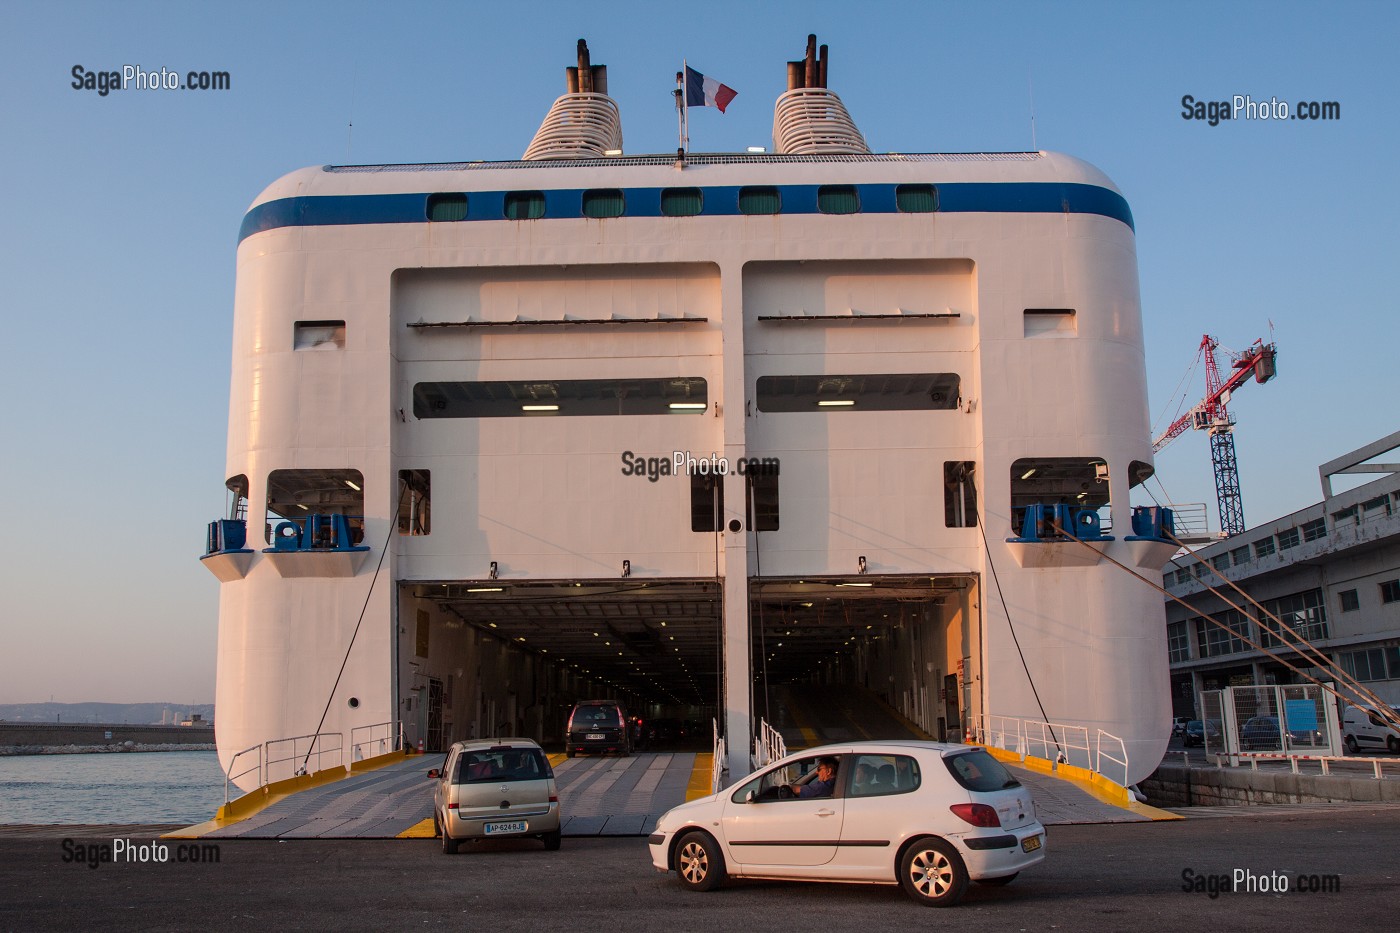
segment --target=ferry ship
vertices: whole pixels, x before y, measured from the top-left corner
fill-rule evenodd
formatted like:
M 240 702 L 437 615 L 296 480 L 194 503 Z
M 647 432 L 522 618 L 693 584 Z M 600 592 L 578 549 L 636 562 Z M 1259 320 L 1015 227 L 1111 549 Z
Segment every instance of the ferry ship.
M 292 773 L 310 759 L 271 755 L 268 742 L 334 735 L 347 755 L 387 732 L 433 750 L 461 738 L 514 734 L 555 741 L 576 698 L 624 699 L 636 714 L 700 719 L 726 736 L 731 779 L 751 770 L 749 751 L 774 684 L 808 684 L 867 689 L 936 739 L 1049 736 L 1063 760 L 1113 744 L 1122 784 L 1145 778 L 1161 760 L 1171 729 L 1162 597 L 1118 565 L 1155 577 L 1171 553 L 1168 513 L 1131 509 L 1129 491 L 1153 472 L 1133 219 L 1122 193 L 1093 165 L 1053 152 L 873 153 L 827 79 L 827 51 L 811 42 L 776 101 L 771 152 L 624 154 L 621 113 L 585 49 L 520 161 L 310 167 L 281 177 L 254 200 L 243 221 L 237 253 L 225 517 L 211 523 L 203 563 L 221 582 L 217 674 L 220 761 L 261 745 L 266 764 L 235 776 L 245 788 Z

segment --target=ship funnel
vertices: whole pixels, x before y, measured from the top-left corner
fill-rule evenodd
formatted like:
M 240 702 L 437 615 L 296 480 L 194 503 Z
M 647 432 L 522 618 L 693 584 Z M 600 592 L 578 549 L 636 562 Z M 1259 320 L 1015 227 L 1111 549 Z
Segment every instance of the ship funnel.
M 822 45 L 818 54 L 815 35 L 809 35 L 805 59 L 787 63 L 788 90 L 778 98 L 775 107 L 773 135 L 775 153 L 790 154 L 868 154 L 870 150 L 839 97 L 828 89 L 828 46 Z
M 554 102 L 523 156 L 523 160 L 546 160 L 597 157 L 610 152 L 620 152 L 623 144 L 619 110 L 615 101 L 607 95 L 607 70 L 605 65 L 592 65 L 585 39 L 578 40 L 578 65 L 566 69 L 566 93 Z

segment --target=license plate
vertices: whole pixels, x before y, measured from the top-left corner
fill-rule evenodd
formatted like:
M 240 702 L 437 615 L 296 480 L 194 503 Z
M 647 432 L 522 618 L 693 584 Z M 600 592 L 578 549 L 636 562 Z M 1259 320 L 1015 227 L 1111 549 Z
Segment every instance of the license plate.
M 600 741 L 605 740 L 606 736 L 603 734 L 588 734 L 586 738 L 590 741 Z
M 1041 846 L 1041 837 L 1037 834 L 1023 840 L 1021 846 L 1024 852 L 1028 853 L 1038 850 Z
M 525 832 L 527 828 L 527 823 L 523 821 L 514 821 L 512 822 L 504 822 L 486 823 L 484 827 L 484 834 L 489 835 L 520 833 Z

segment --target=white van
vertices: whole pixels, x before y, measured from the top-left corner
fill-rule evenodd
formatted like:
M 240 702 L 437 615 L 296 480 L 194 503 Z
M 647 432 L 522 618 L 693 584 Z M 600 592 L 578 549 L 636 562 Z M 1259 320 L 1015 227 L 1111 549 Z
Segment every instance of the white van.
M 1346 709 L 1342 718 L 1341 729 L 1344 745 L 1347 751 L 1354 754 L 1363 749 L 1386 749 L 1391 752 L 1400 753 L 1400 731 L 1383 719 L 1372 706 L 1351 706 Z M 1392 707 L 1399 716 L 1400 707 Z

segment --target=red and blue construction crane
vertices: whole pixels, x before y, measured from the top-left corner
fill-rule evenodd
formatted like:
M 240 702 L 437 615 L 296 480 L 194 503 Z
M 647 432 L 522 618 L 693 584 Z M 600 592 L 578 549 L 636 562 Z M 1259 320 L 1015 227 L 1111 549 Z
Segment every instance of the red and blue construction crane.
M 1228 379 L 1222 380 L 1215 353 L 1219 342 L 1209 335 L 1204 335 L 1200 343 L 1198 360 L 1203 356 L 1205 364 L 1207 391 L 1204 399 L 1173 422 L 1153 443 L 1153 451 L 1159 451 L 1188 428 L 1207 431 L 1209 435 L 1219 511 L 1221 537 L 1229 537 L 1242 533 L 1246 528 L 1243 512 L 1233 431 L 1235 423 L 1229 416 L 1227 405 L 1234 391 L 1246 383 L 1251 376 L 1258 383 L 1265 383 L 1276 375 L 1276 345 L 1258 340 L 1240 354 L 1230 354 L 1232 371 Z

